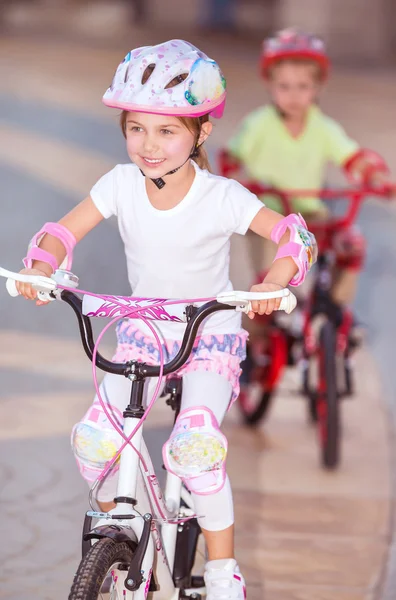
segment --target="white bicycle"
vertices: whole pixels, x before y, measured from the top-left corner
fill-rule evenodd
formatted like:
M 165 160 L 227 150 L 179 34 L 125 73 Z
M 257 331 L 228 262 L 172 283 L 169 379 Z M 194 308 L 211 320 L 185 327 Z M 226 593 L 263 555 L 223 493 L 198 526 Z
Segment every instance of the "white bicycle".
M 187 301 L 172 301 L 114 296 L 102 296 L 85 293 L 82 300 L 71 290 L 78 286 L 78 278 L 69 272 L 58 270 L 51 278 L 22 275 L 0 268 L 0 276 L 7 277 L 7 289 L 11 295 L 17 295 L 14 281 L 23 281 L 33 284 L 41 300 L 59 299 L 71 306 L 77 318 L 84 350 L 101 370 L 130 378 L 131 382 L 130 403 L 125 407 L 123 436 L 126 441 L 120 455 L 118 486 L 114 509 L 107 514 L 94 510 L 92 489 L 90 496 L 91 509 L 86 513 L 82 536 L 82 558 L 74 578 L 68 600 L 142 600 L 148 597 L 163 600 L 200 599 L 206 595 L 203 576 L 194 573 L 199 557 L 199 549 L 203 541 L 190 493 L 177 476 L 167 472 L 165 488 L 161 490 L 143 436 L 144 419 L 143 394 L 146 378 L 175 373 L 187 360 L 192 350 L 199 326 L 205 318 L 219 310 L 237 310 L 248 312 L 252 300 L 282 298 L 280 309 L 290 313 L 296 305 L 296 299 L 288 289 L 268 293 L 226 292 L 201 305 Z M 165 365 L 151 366 L 135 361 L 124 363 L 114 363 L 104 358 L 96 349 L 89 316 L 118 317 L 144 315 L 145 319 L 172 319 L 187 322 L 181 348 L 175 358 Z M 174 377 L 167 380 L 165 391 L 167 402 L 177 414 L 180 408 L 182 389 L 182 379 Z

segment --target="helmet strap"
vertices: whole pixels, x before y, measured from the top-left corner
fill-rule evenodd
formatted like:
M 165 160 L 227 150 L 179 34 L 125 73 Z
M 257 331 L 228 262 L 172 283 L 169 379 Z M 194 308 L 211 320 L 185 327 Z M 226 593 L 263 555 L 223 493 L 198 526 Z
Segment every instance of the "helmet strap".
M 203 142 L 199 145 L 196 141 L 189 155 L 185 161 L 178 167 L 166 173 L 162 177 L 156 178 L 151 178 L 151 181 L 156 185 L 157 189 L 162 189 L 166 183 L 163 178 L 164 177 L 175 173 L 179 170 L 191 159 L 196 158 L 199 154 L 199 149 Z M 140 169 L 139 169 L 143 176 L 145 176 L 144 172 Z

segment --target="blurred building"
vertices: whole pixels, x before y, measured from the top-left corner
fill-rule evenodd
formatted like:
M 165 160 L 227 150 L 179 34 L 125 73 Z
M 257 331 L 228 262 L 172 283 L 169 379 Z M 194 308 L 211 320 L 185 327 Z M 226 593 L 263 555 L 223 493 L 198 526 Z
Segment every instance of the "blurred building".
M 145 0 L 146 16 L 164 23 L 182 23 L 186 25 L 197 23 L 220 28 L 230 28 L 248 36 L 262 36 L 275 29 L 288 26 L 296 26 L 316 32 L 324 37 L 334 60 L 341 62 L 366 65 L 383 63 L 394 59 L 396 48 L 396 20 L 393 15 L 396 8 L 396 0 L 187 0 Z
M 86 19 L 105 34 L 107 29 L 122 28 L 129 24 L 153 26 L 157 29 L 184 31 L 186 38 L 192 30 L 226 33 L 240 36 L 255 43 L 277 29 L 290 26 L 296 26 L 324 36 L 334 62 L 366 66 L 392 64 L 396 58 L 396 21 L 394 17 L 396 0 L 0 0 L 0 18 L 8 11 L 18 12 L 15 22 L 27 24 L 42 23 L 49 19 L 49 13 L 58 14 L 58 19 L 63 22 L 69 18 L 73 20 L 73 26 L 77 26 L 78 19 Z M 24 7 L 27 15 L 24 20 L 22 13 Z
M 396 21 L 394 17 L 395 0 L 278 0 L 281 26 L 291 24 L 314 31 L 324 37 L 328 45 L 330 53 L 336 61 L 359 63 L 366 65 L 370 63 L 375 64 L 392 59 L 394 55 L 396 30 Z

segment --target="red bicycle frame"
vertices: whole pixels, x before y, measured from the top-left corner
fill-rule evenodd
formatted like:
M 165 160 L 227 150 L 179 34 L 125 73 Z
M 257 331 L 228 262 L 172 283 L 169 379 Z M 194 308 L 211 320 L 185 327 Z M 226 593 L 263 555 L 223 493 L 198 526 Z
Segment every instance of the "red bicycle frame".
M 308 228 L 316 237 L 320 255 L 333 250 L 333 242 L 335 234 L 352 226 L 357 218 L 362 204 L 368 196 L 389 197 L 391 191 L 388 186 L 373 188 L 369 187 L 314 190 L 306 190 L 302 189 L 285 191 L 272 187 L 262 185 L 254 181 L 241 182 L 250 191 L 257 195 L 275 195 L 280 201 L 285 215 L 293 213 L 293 197 L 311 197 L 334 201 L 343 200 L 348 202 L 348 208 L 342 216 L 331 216 L 325 221 L 319 221 L 306 219 Z M 311 312 L 313 299 L 309 298 L 304 310 L 304 322 L 303 329 L 306 354 L 311 355 L 317 350 L 311 328 Z M 351 311 L 345 307 L 342 323 L 338 330 L 337 347 L 341 352 L 345 349 L 353 318 Z

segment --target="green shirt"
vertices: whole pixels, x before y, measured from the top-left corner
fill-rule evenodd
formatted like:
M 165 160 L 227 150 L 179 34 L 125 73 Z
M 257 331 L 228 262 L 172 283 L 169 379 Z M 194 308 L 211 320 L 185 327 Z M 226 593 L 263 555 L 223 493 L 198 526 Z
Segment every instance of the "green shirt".
M 228 147 L 231 153 L 242 162 L 248 175 L 255 180 L 284 190 L 293 189 L 318 189 L 322 187 L 326 165 L 330 161 L 341 166 L 344 161 L 358 150 L 358 144 L 347 136 L 343 128 L 335 121 L 327 116 L 315 105 L 310 107 L 304 131 L 296 139 L 291 135 L 274 106 L 268 105 L 255 110 L 244 119 L 239 130 L 229 143 Z M 307 214 L 324 210 L 324 204 L 319 198 L 307 197 L 300 197 L 293 200 L 293 210 Z M 281 212 L 281 205 L 275 197 L 264 196 L 263 200 L 267 206 Z

